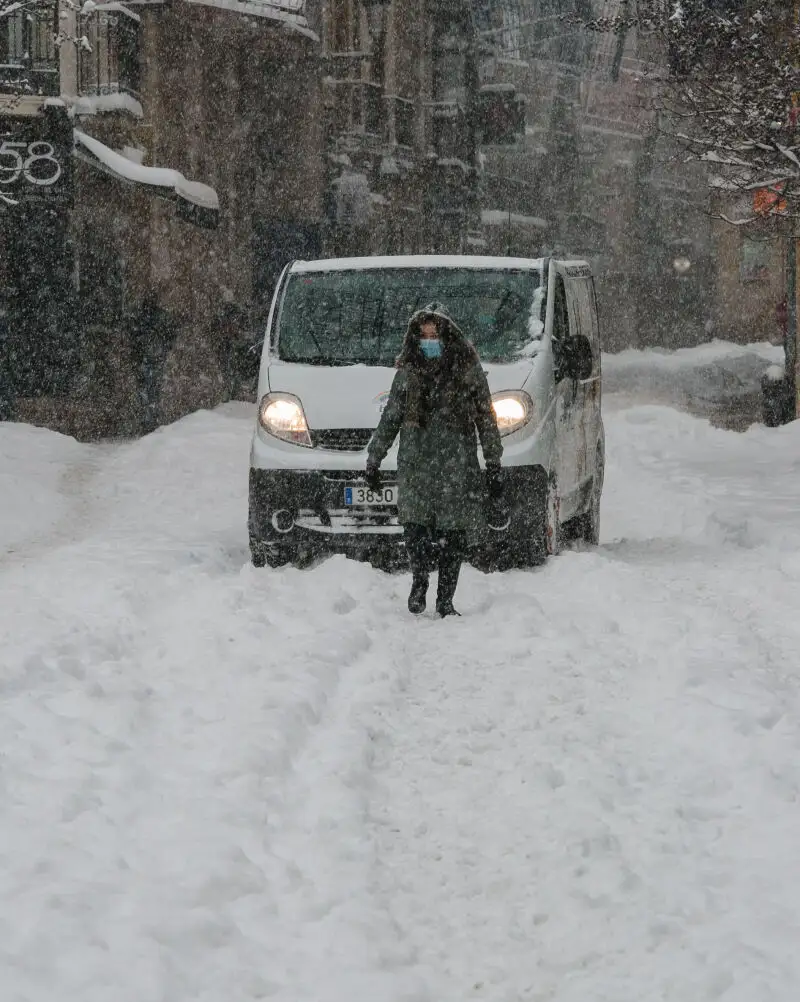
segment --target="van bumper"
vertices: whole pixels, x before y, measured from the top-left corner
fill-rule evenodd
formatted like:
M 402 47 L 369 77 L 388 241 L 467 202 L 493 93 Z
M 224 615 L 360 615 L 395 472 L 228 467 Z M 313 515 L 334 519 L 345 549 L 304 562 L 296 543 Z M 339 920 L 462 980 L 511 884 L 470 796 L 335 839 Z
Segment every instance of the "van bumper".
M 278 548 L 296 548 L 302 546 L 333 552 L 369 551 L 380 545 L 396 544 L 402 537 L 402 527 L 398 524 L 396 507 L 373 509 L 348 508 L 344 502 L 345 485 L 363 481 L 364 470 L 307 471 L 285 470 L 272 471 L 251 468 L 249 479 L 249 508 L 248 527 L 252 549 L 254 545 Z M 383 479 L 388 484 L 397 480 L 387 473 Z
M 258 553 L 310 549 L 316 552 L 343 553 L 362 556 L 383 550 L 396 550 L 403 543 L 403 530 L 398 521 L 396 508 L 356 509 L 344 505 L 345 484 L 363 481 L 363 470 L 309 471 L 265 470 L 251 467 L 249 477 L 249 504 L 248 527 L 254 561 Z M 547 471 L 541 466 L 504 467 L 504 499 L 508 512 L 508 526 L 500 531 L 485 528 L 474 552 L 475 564 L 488 567 L 542 562 L 546 555 L 544 541 L 547 494 Z M 396 474 L 388 471 L 382 476 L 385 483 L 396 483 Z

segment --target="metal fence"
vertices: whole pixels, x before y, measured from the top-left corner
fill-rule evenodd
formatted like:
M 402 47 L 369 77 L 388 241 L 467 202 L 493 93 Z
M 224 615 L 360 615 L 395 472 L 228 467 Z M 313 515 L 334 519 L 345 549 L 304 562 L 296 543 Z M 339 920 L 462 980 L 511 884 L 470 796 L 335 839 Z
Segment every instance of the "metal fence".
M 60 90 L 58 48 L 56 40 L 59 28 L 58 5 L 52 1 L 40 2 L 11 4 L 0 10 L 0 91 L 51 96 L 57 96 Z

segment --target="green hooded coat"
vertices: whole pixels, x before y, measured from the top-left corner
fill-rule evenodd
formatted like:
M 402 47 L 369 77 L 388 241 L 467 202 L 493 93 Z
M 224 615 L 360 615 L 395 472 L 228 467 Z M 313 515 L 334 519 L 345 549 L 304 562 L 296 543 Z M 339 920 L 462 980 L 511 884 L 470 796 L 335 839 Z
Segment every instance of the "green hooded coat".
M 398 479 L 398 506 L 400 524 L 419 524 L 444 531 L 463 530 L 475 539 L 483 531 L 485 489 L 477 453 L 478 437 L 487 467 L 499 467 L 503 451 L 487 381 L 476 351 L 439 304 L 433 304 L 411 316 L 389 398 L 368 450 L 369 465 L 379 467 L 399 432 Z M 442 359 L 428 361 L 419 348 L 421 322 L 432 317 L 437 322 L 443 347 Z

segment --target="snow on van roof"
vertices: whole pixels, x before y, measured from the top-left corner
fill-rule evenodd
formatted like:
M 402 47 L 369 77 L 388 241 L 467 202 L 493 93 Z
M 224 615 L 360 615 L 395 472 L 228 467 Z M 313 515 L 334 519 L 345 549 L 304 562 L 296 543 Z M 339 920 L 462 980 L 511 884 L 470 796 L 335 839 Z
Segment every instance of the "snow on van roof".
M 395 268 L 448 268 L 541 270 L 544 263 L 543 259 L 481 256 L 429 255 L 407 255 L 403 256 L 391 256 L 359 257 L 294 262 L 290 271 L 295 274 L 299 273 L 354 270 L 373 270 Z

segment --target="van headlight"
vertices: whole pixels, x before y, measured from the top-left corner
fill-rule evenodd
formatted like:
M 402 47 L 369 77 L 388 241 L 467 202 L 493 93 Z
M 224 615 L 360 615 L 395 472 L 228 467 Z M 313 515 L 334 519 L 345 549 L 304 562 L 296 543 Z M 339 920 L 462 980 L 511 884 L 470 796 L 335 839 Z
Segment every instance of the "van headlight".
M 309 448 L 313 445 L 303 408 L 299 399 L 290 394 L 278 393 L 269 393 L 260 400 L 258 416 L 261 427 L 269 434 L 284 441 Z
M 502 436 L 506 436 L 519 430 L 530 421 L 534 413 L 533 401 L 528 394 L 522 391 L 505 391 L 493 395 L 492 401 L 499 431 Z

